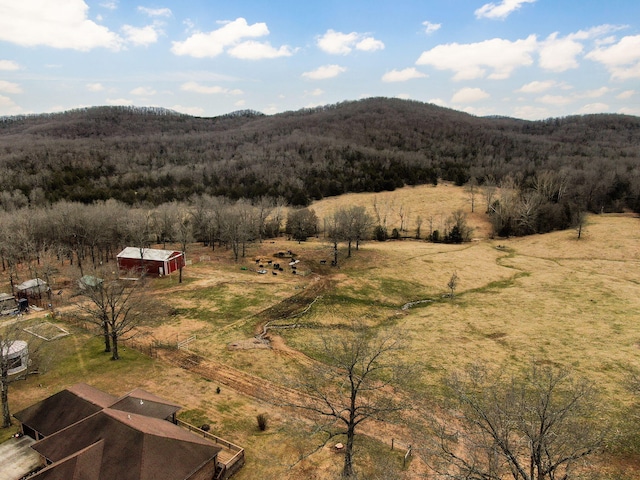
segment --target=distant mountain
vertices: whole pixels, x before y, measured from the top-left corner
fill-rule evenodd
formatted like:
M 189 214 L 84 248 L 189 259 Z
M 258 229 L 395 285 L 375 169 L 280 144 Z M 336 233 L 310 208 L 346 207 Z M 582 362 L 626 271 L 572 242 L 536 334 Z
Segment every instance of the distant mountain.
M 222 195 L 232 198 L 268 196 L 282 196 L 293 204 L 304 205 L 315 199 L 347 192 L 390 190 L 405 185 L 435 183 L 440 179 L 464 184 L 472 175 L 481 181 L 489 175 L 498 182 L 509 175 L 520 185 L 529 185 L 540 171 L 561 171 L 569 186 L 593 209 L 636 208 L 640 182 L 640 118 L 622 115 L 590 115 L 532 121 L 501 117 L 479 117 L 429 104 L 396 99 L 376 98 L 266 116 L 256 111 L 241 111 L 213 118 L 194 117 L 163 109 L 126 107 L 96 107 L 55 114 L 0 118 L 0 185 L 7 203 L 7 195 L 39 202 L 65 199 L 87 203 L 112 197 L 128 203 L 144 201 L 156 204 L 197 194 Z

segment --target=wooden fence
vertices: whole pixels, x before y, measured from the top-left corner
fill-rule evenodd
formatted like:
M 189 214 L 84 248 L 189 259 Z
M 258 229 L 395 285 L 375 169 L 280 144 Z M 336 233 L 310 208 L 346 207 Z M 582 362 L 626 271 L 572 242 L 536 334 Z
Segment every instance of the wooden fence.
M 217 480 L 225 480 L 229 478 L 244 466 L 245 462 L 245 457 L 243 448 L 192 425 L 177 418 L 177 424 L 208 439 L 232 452 L 233 454 L 229 460 L 218 460 L 218 473 L 216 477 Z

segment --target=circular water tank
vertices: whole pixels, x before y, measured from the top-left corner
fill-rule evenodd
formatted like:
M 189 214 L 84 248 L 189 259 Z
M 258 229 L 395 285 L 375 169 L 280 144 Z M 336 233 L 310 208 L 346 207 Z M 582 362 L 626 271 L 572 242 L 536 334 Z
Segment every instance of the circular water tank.
M 8 375 L 14 375 L 20 373 L 26 370 L 28 366 L 28 345 L 26 341 L 16 340 L 7 345 L 4 346 L 2 350 L 2 357 L 8 361 Z

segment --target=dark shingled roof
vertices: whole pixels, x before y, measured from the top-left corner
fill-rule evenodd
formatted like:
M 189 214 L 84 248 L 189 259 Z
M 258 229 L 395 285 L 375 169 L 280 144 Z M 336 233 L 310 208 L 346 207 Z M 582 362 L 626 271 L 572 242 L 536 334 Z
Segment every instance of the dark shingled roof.
M 112 409 L 125 411 L 126 412 L 139 414 L 161 419 L 167 419 L 182 408 L 178 405 L 174 404 L 141 389 L 136 389 L 110 405 Z
M 102 460 L 104 445 L 104 440 L 99 440 L 88 447 L 38 472 L 37 477 L 38 480 L 100 480 L 100 474 L 99 469 L 95 467 L 101 464 Z
M 42 435 L 47 436 L 52 434 L 81 420 L 102 410 L 101 406 L 84 399 L 69 390 L 63 390 L 13 415 L 22 423 L 30 427 Z
M 52 396 L 14 415 L 25 425 L 46 436 L 31 447 L 49 460 L 51 464 L 30 478 L 42 480 L 186 480 L 206 465 L 215 464 L 216 458 L 221 449 L 212 442 L 165 420 L 179 410 L 179 406 L 140 389 L 134 390 L 119 399 L 86 384 L 77 384 Z
M 99 439 L 105 442 L 101 457 L 91 467 L 89 478 L 100 480 L 184 480 L 201 466 L 215 458 L 220 449 L 211 442 L 164 420 L 108 409 L 106 409 L 36 443 L 31 447 L 53 462 L 59 462 L 91 446 Z M 48 479 L 57 477 L 42 477 L 35 475 L 34 480 Z M 66 470 L 64 461 L 61 466 Z

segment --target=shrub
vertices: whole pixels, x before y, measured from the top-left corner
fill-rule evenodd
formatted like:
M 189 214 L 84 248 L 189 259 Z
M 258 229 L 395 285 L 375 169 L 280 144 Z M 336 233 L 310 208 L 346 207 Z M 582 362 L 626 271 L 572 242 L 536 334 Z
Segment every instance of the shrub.
M 261 413 L 256 416 L 258 427 L 260 431 L 264 431 L 267 429 L 268 423 L 268 418 L 266 414 L 262 413 Z

